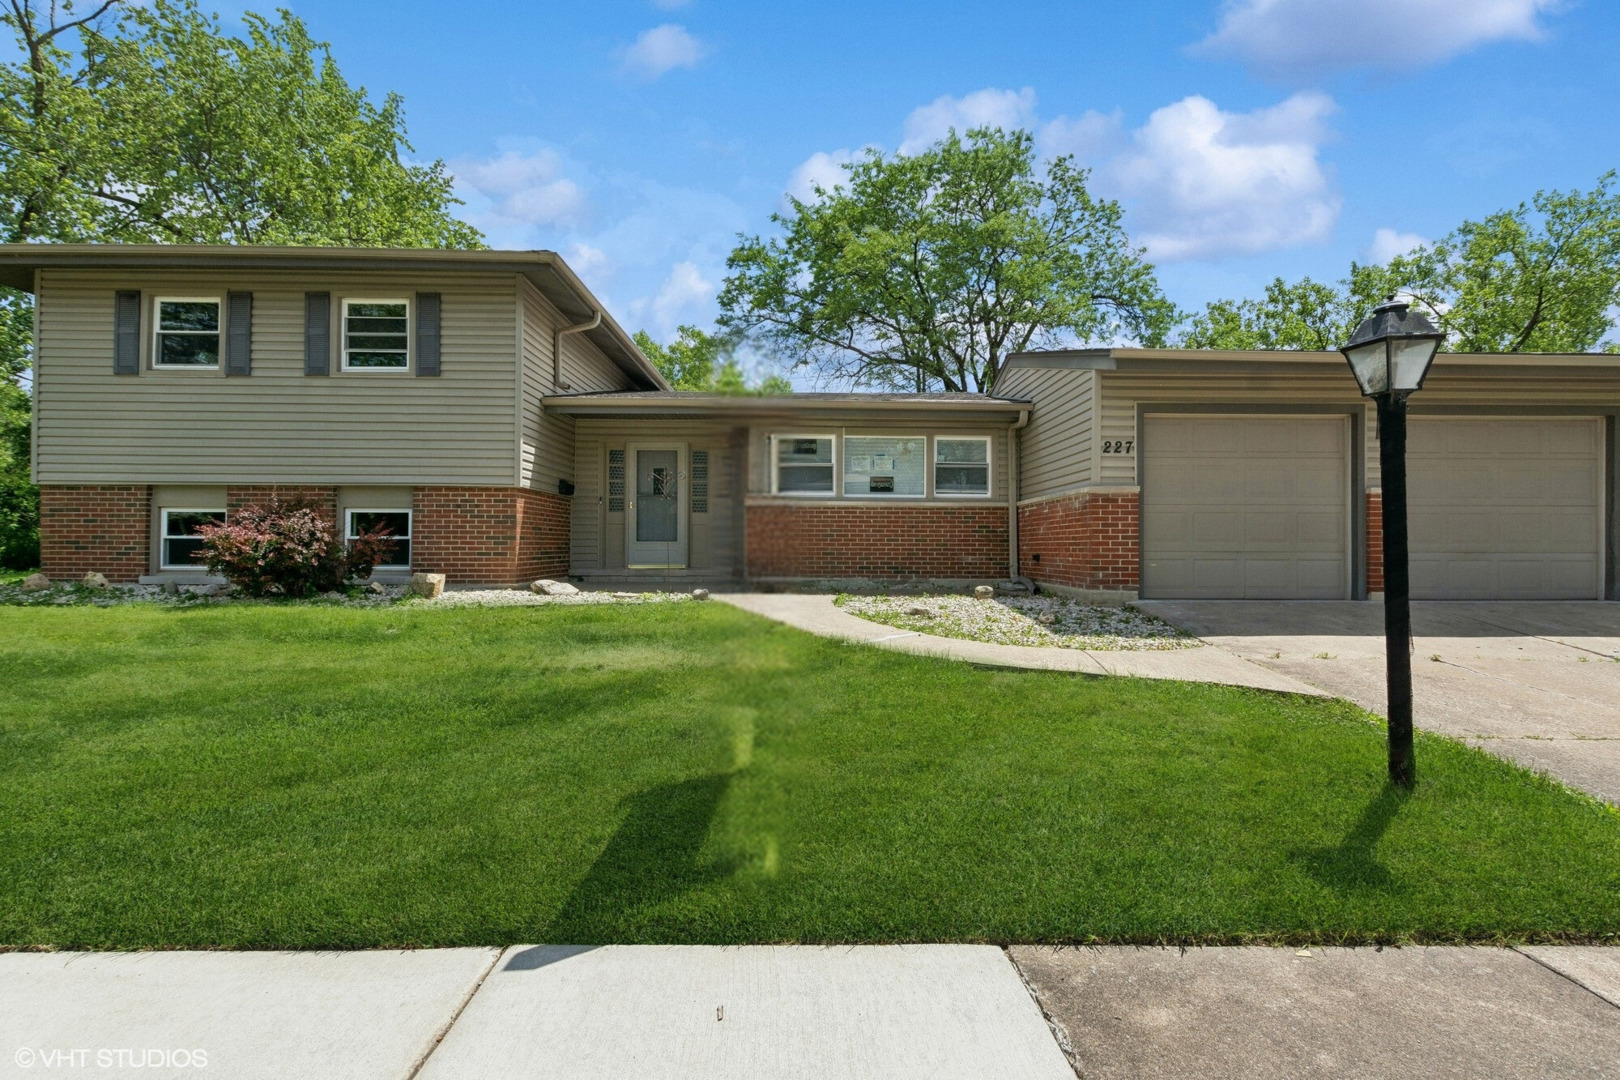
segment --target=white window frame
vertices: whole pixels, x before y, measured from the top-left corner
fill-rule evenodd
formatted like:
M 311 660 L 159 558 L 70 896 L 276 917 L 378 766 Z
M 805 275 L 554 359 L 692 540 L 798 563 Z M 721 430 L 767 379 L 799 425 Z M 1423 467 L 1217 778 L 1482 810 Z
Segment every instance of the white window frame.
M 179 564 L 172 564 L 166 561 L 168 552 L 167 543 L 168 539 L 183 539 L 187 537 L 174 536 L 169 533 L 169 515 L 174 514 L 218 514 L 225 515 L 228 521 L 228 510 L 223 507 L 194 508 L 189 507 L 161 507 L 160 511 L 159 532 L 159 561 L 160 571 L 183 571 L 206 572 L 206 566 L 200 563 L 190 562 Z
M 969 434 L 940 434 L 932 437 L 932 450 L 929 463 L 929 474 L 936 498 L 947 499 L 969 499 L 986 500 L 994 497 L 994 437 L 986 435 Z M 935 476 L 938 467 L 941 463 L 938 458 L 938 444 L 941 440 L 957 442 L 980 441 L 986 444 L 985 462 L 986 476 L 986 489 L 983 493 L 943 492 L 938 490 Z M 943 463 L 948 465 L 960 463 Z
M 345 545 L 355 539 L 353 516 L 357 514 L 404 514 L 407 519 L 407 533 L 403 537 L 397 536 L 393 538 L 405 540 L 410 546 L 410 557 L 405 564 L 376 564 L 373 571 L 408 571 L 414 558 L 414 512 L 411 508 L 401 507 L 346 507 L 344 511 L 344 527 Z
M 772 434 L 770 445 L 770 481 L 772 494 L 788 498 L 830 499 L 840 497 L 842 490 L 840 467 L 841 460 L 839 436 L 835 433 L 816 433 Z M 832 489 L 826 492 L 780 491 L 779 442 L 794 439 L 829 439 L 831 450 L 831 460 L 828 464 L 832 474 Z
M 207 296 L 157 296 L 152 299 L 152 310 L 151 367 L 155 370 L 178 371 L 214 372 L 221 370 L 226 339 L 226 306 L 221 295 Z M 209 365 L 193 364 L 165 364 L 161 362 L 161 337 L 166 334 L 189 336 L 199 336 L 211 334 L 219 339 L 215 363 Z M 214 332 L 162 330 L 161 310 L 164 303 L 210 303 L 216 306 L 218 330 Z
M 340 302 L 341 338 L 342 342 L 340 369 L 343 373 L 398 375 L 411 373 L 414 355 L 412 327 L 413 323 L 412 301 L 408 298 L 398 296 L 378 298 L 352 297 L 341 297 Z M 356 367 L 349 364 L 350 347 L 349 342 L 350 334 L 348 324 L 350 306 L 357 304 L 405 304 L 406 333 L 405 364 L 399 367 Z
M 851 439 L 919 440 L 922 444 L 923 483 L 921 491 L 916 493 L 848 492 L 844 486 L 845 475 L 841 469 L 838 475 L 838 486 L 841 497 L 853 499 L 897 500 L 901 501 L 927 499 L 931 470 L 931 440 L 927 434 L 905 434 L 866 432 L 854 433 L 846 432 L 842 438 L 846 442 Z M 847 460 L 847 446 L 843 456 Z

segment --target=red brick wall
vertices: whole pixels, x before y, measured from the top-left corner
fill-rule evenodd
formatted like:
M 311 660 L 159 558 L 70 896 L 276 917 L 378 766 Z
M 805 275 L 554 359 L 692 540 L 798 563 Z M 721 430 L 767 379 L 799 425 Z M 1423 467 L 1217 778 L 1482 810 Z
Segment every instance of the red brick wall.
M 1367 501 L 1366 546 L 1367 586 L 1369 592 L 1382 592 L 1384 587 L 1382 558 L 1383 554 L 1381 492 L 1369 492 L 1366 496 Z
M 226 510 L 232 514 L 246 506 L 267 504 L 274 498 L 282 502 L 307 502 L 314 505 L 338 526 L 341 536 L 341 523 L 337 523 L 337 488 L 328 486 L 266 485 L 227 486 Z
M 748 506 L 745 511 L 747 573 L 750 578 L 861 578 L 891 580 L 944 579 L 1000 580 L 1008 576 L 1008 513 L 1005 506 L 899 505 L 798 506 L 773 504 Z
M 570 509 L 567 498 L 547 492 L 501 487 L 420 487 L 413 489 L 412 562 L 414 571 L 445 573 L 451 584 L 515 585 L 541 577 L 565 578 L 568 570 Z
M 553 492 L 518 489 L 520 519 L 517 582 L 527 582 L 542 578 L 565 579 L 569 571 L 571 532 L 571 499 Z
M 151 536 L 151 489 L 147 486 L 49 486 L 41 487 L 41 570 L 53 579 L 74 580 L 94 570 L 114 582 L 133 582 L 148 571 Z
M 1115 494 L 1092 492 L 1052 499 L 1019 508 L 1019 559 L 1021 575 L 1036 581 L 1083 589 L 1118 591 L 1139 589 L 1139 495 L 1133 492 Z

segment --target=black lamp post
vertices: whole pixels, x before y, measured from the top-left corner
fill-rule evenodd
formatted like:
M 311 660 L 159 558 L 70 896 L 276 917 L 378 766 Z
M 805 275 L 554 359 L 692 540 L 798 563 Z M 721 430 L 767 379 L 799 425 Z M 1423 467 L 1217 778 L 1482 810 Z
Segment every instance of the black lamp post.
M 1411 312 L 1408 302 L 1391 297 L 1357 328 L 1342 349 L 1364 396 L 1373 397 L 1377 406 L 1381 469 L 1384 589 L 1388 707 L 1388 765 L 1391 781 L 1408 788 L 1416 781 L 1413 736 L 1406 476 L 1406 397 L 1420 388 L 1444 335 L 1422 315 Z

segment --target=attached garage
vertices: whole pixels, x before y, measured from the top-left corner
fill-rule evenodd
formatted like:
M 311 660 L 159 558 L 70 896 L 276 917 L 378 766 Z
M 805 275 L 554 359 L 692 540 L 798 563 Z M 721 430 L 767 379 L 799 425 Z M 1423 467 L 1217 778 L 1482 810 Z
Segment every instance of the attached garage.
M 1344 415 L 1301 416 L 1243 415 L 1182 416 L 1150 414 L 1143 418 L 1141 457 L 1141 594 L 1144 598 L 1347 599 L 1351 594 L 1351 443 L 1349 418 Z
M 1409 516 L 1412 596 L 1427 599 L 1600 599 L 1603 595 L 1604 478 L 1605 427 L 1602 418 L 1413 417 L 1408 428 Z

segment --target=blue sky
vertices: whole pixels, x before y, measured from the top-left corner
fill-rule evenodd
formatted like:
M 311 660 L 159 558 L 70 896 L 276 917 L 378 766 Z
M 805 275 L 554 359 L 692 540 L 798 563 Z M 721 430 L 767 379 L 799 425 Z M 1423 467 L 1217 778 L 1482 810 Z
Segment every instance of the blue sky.
M 1104 3 L 825 3 L 784 5 L 693 0 L 525 4 L 404 2 L 292 4 L 317 38 L 327 39 L 350 81 L 403 94 L 417 155 L 451 163 L 470 219 L 498 246 L 561 250 L 625 325 L 667 338 L 679 322 L 711 323 L 716 292 L 736 233 L 765 231 L 786 190 L 836 175 L 836 162 L 868 144 L 891 151 L 928 141 L 949 126 L 989 121 L 1032 128 L 1044 153 L 1072 152 L 1094 169 L 1094 188 L 1125 203 L 1127 228 L 1150 249 L 1169 297 L 1189 310 L 1217 297 L 1256 295 L 1273 276 L 1340 278 L 1352 259 L 1384 258 L 1404 245 L 1528 198 L 1539 188 L 1587 187 L 1619 161 L 1620 3 L 1580 0 L 1153 0 Z

